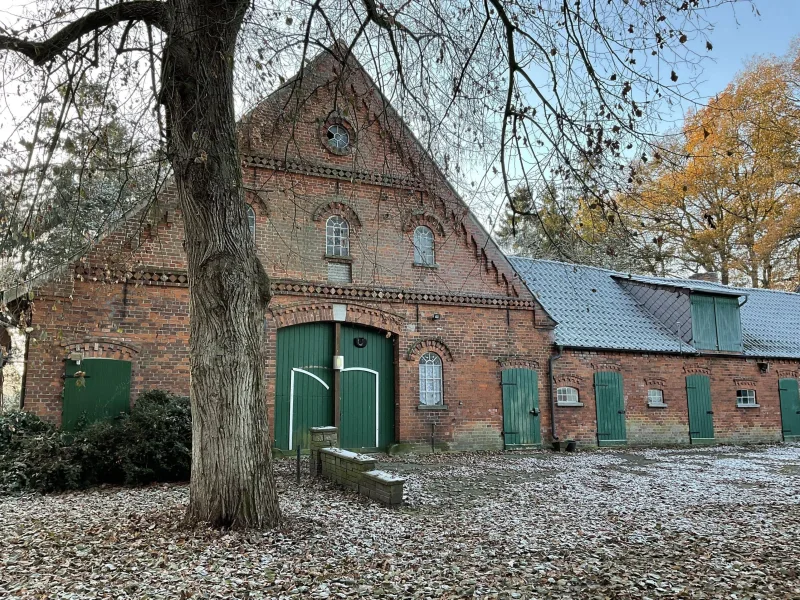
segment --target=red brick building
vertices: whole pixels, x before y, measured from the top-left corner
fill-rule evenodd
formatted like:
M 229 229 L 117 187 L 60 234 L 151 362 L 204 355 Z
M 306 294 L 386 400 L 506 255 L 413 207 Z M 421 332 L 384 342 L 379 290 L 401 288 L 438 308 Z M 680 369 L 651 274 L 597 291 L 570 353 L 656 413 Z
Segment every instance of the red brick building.
M 797 383 L 800 376 L 800 294 L 768 290 L 735 288 L 708 281 L 637 276 L 602 269 L 549 261 L 512 258 L 512 263 L 556 321 L 554 371 L 556 433 L 563 439 L 574 439 L 586 444 L 613 445 L 623 443 L 648 445 L 769 442 L 800 439 L 800 402 Z
M 384 450 L 397 444 L 454 449 L 492 449 L 534 446 L 555 437 L 588 444 L 779 440 L 782 433 L 779 387 L 788 385 L 785 404 L 794 406 L 800 362 L 800 296 L 790 295 L 795 342 L 774 353 L 753 354 L 748 348 L 699 350 L 691 328 L 672 334 L 624 282 L 603 271 L 609 293 L 623 295 L 638 310 L 590 321 L 573 317 L 582 303 L 551 289 L 552 278 L 585 294 L 588 279 L 534 270 L 558 263 L 505 258 L 359 65 L 351 58 L 346 66 L 325 52 L 241 121 L 241 150 L 251 231 L 274 292 L 265 320 L 269 409 L 277 449 L 308 447 L 308 427 L 338 424 L 343 447 Z M 57 276 L 34 284 L 23 407 L 72 428 L 81 417 L 100 418 L 125 410 L 141 391 L 157 388 L 188 395 L 188 289 L 181 214 L 172 191 L 166 190 L 156 206 L 134 212 L 83 259 Z M 637 344 L 608 342 L 616 329 L 645 324 L 662 335 Z M 689 408 L 706 411 L 705 376 L 710 380 L 714 415 L 712 437 L 702 416 L 703 436 L 695 434 Z M 723 312 L 740 293 L 721 290 L 704 295 L 720 299 Z M 751 408 L 737 408 L 736 390 L 755 390 Z M 28 289 L 6 296 L 6 301 L 28 302 Z M 607 337 L 573 336 L 575 331 L 605 330 Z M 701 399 L 687 401 L 687 378 L 692 375 L 690 392 Z M 748 391 L 740 402 L 752 402 Z

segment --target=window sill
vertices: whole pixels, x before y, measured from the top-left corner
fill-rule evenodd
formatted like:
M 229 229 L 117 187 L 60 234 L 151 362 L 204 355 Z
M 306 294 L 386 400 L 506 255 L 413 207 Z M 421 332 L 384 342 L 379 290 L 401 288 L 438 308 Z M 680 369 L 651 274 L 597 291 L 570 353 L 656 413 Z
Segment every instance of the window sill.
M 425 269 L 436 269 L 440 268 L 438 263 L 429 264 L 414 262 L 412 264 L 413 267 L 417 267 Z
M 416 410 L 425 411 L 448 411 L 449 409 L 448 405 L 440 404 L 442 405 L 418 405 Z
M 560 407 L 582 407 L 585 405 L 581 402 L 557 402 L 556 405 Z
M 760 408 L 760 404 L 737 404 L 737 408 Z
M 329 260 L 334 262 L 351 263 L 353 262 L 353 258 L 350 256 L 346 256 L 330 255 L 326 254 L 322 257 L 326 260 Z
M 650 408 L 667 408 L 669 404 L 663 403 L 649 403 L 646 405 Z

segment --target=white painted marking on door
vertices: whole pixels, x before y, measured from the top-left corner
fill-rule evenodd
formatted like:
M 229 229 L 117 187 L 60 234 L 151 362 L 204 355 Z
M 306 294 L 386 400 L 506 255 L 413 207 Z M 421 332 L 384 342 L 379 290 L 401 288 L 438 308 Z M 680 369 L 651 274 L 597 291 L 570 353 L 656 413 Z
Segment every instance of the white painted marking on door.
M 375 434 L 375 447 L 379 448 L 379 373 L 376 371 L 371 369 L 359 367 L 344 368 L 341 372 L 354 371 L 359 371 L 371 373 L 375 375 L 376 411 Z
M 290 396 L 289 417 L 289 421 L 288 444 L 289 450 L 293 449 L 292 443 L 293 441 L 293 419 L 294 391 L 295 373 L 301 373 L 309 376 L 315 379 L 325 387 L 325 389 L 330 389 L 328 385 L 319 377 L 309 372 L 299 368 L 292 368 L 290 376 Z

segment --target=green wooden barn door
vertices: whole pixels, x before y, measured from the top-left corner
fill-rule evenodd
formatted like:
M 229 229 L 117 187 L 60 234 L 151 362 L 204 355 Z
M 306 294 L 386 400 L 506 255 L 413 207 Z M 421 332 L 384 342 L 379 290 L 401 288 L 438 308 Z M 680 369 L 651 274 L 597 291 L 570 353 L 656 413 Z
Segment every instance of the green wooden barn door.
M 785 378 L 779 380 L 779 387 L 783 436 L 785 441 L 800 441 L 800 393 L 798 387 L 798 380 L 791 378 Z
M 275 447 L 284 450 L 291 450 L 299 445 L 305 449 L 310 448 L 309 429 L 316 426 L 330 426 L 334 424 L 333 401 L 333 380 L 332 359 L 334 347 L 334 327 L 332 323 L 321 322 L 297 325 L 279 329 L 277 335 L 276 391 L 275 410 Z
M 714 443 L 713 415 L 710 388 L 710 381 L 707 376 L 695 374 L 686 377 L 690 440 L 692 444 Z
M 538 373 L 533 370 L 520 368 L 504 370 L 501 375 L 503 406 L 503 423 L 505 448 L 516 448 L 541 445 L 540 417 L 538 385 Z
M 341 374 L 340 422 L 339 430 L 340 444 L 343 448 L 356 449 L 375 449 L 384 448 L 395 442 L 394 361 L 394 341 L 381 331 L 344 323 L 341 326 L 340 351 L 344 359 L 344 369 Z
M 597 372 L 594 376 L 597 422 L 597 428 L 598 446 L 604 446 L 625 445 L 627 443 L 626 424 L 622 374 L 615 372 Z
M 131 362 L 127 361 L 107 359 L 83 359 L 80 364 L 67 360 L 63 396 L 62 428 L 66 430 L 73 430 L 82 421 L 89 423 L 113 418 L 130 409 Z M 83 377 L 75 377 L 81 372 L 85 373 Z

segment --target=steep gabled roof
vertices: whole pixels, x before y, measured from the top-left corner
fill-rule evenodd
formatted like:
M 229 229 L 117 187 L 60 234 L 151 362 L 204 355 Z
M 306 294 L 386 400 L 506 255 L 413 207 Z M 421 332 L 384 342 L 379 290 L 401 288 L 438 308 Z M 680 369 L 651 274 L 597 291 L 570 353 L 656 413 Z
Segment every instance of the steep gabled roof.
M 476 258 L 489 273 L 493 273 L 499 282 L 504 281 L 509 288 L 522 297 L 532 296 L 523 279 L 519 278 L 505 255 L 431 156 L 364 67 L 352 53 L 347 54 L 347 45 L 339 41 L 332 47 L 321 51 L 304 65 L 300 71 L 256 106 L 243 117 L 240 131 L 246 153 L 254 140 L 259 140 L 259 133 L 254 133 L 261 114 L 265 114 L 278 103 L 289 111 L 291 94 L 300 97 L 302 101 L 324 85 L 335 81 L 341 89 L 353 89 L 355 85 L 367 90 L 387 117 L 383 124 L 391 123 L 386 132 L 391 137 L 393 148 L 401 148 L 412 176 L 406 180 L 412 179 L 430 194 L 438 197 L 447 204 L 446 218 L 452 222 L 456 230 L 475 251 Z M 346 66 L 341 66 L 346 54 Z
M 768 358 L 800 358 L 800 294 L 764 289 L 738 288 L 715 283 L 684 279 L 629 275 L 610 270 L 553 261 L 511 257 L 510 261 L 539 300 L 558 323 L 555 330 L 555 343 L 568 347 L 649 352 L 682 353 L 697 353 L 696 349 L 682 340 L 665 326 L 620 285 L 619 280 L 633 280 L 644 284 L 686 289 L 696 292 L 739 296 L 744 355 Z

